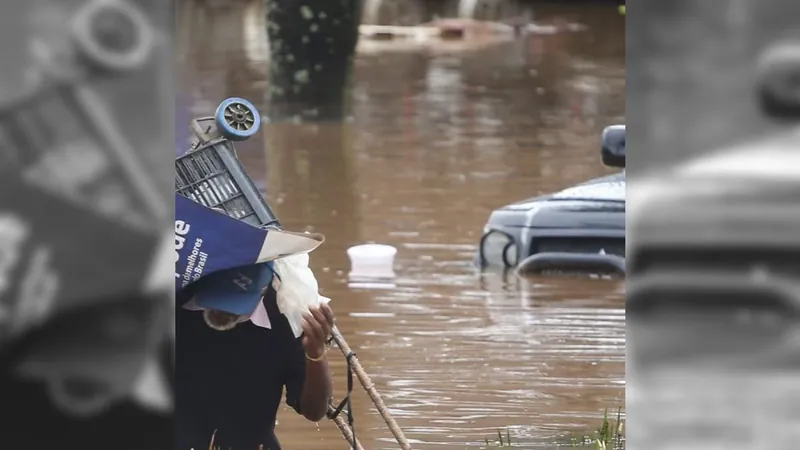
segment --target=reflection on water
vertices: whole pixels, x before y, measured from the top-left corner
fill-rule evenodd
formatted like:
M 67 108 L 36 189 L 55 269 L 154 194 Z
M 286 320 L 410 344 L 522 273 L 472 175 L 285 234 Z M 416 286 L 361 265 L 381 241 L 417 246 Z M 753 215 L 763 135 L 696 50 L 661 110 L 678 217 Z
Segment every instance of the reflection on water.
M 470 266 L 482 228 L 492 208 L 608 173 L 599 162 L 598 136 L 604 126 L 624 120 L 624 25 L 613 7 L 604 9 L 582 6 L 572 10 L 547 9 L 591 26 L 582 34 L 533 37 L 452 54 L 428 50 L 362 55 L 356 60 L 351 120 L 344 124 L 306 125 L 268 124 L 262 137 L 237 145 L 240 158 L 265 192 L 287 229 L 321 231 L 328 239 L 311 257 L 324 294 L 332 298 L 339 325 L 409 438 L 420 448 L 459 448 L 475 446 L 504 426 L 516 440 L 551 440 L 555 434 L 593 429 L 604 409 L 624 402 L 624 297 L 621 284 L 601 281 L 542 279 L 524 281 L 498 273 L 479 274 Z M 182 20 L 180 121 L 192 115 L 208 115 L 223 97 L 241 95 L 262 105 L 267 84 L 263 57 L 255 61 L 241 48 L 244 40 L 232 26 L 243 15 L 234 8 L 193 7 Z M 398 246 L 396 288 L 389 290 L 362 290 L 347 287 L 347 247 L 368 241 Z M 340 449 L 346 446 L 332 423 L 311 424 L 285 410 L 279 414 L 278 434 L 287 448 Z M 365 393 L 355 392 L 356 431 L 366 448 L 397 448 Z M 339 399 L 344 391 L 344 363 L 339 357 L 333 363 Z

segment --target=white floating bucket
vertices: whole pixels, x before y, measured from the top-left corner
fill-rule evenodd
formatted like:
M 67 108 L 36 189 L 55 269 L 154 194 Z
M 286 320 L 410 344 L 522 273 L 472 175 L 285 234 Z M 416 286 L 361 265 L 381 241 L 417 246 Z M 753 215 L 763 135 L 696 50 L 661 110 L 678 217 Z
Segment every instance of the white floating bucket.
M 349 275 L 351 281 L 364 283 L 375 282 L 386 282 L 395 278 L 394 265 L 394 260 L 398 250 L 393 246 L 378 244 L 365 244 L 352 247 L 347 250 L 351 265 L 351 269 Z

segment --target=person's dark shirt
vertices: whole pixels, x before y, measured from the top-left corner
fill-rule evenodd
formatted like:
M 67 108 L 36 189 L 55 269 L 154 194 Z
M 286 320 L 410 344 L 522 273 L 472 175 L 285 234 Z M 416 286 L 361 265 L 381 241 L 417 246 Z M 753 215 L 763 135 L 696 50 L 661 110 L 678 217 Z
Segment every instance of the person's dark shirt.
M 264 450 L 280 450 L 280 445 L 274 433 L 275 419 L 286 386 L 286 403 L 300 413 L 300 399 L 305 376 L 305 355 L 300 339 L 295 338 L 286 319 L 277 308 L 274 289 L 270 288 L 263 299 L 271 324 L 271 329 L 261 328 L 247 321 L 228 331 L 218 331 L 208 327 L 199 311 L 189 311 L 179 307 L 186 298 L 179 298 L 176 316 L 176 370 L 175 374 L 176 406 L 177 450 L 207 449 L 216 429 L 215 444 L 224 449 L 241 450 L 258 450 L 261 444 Z

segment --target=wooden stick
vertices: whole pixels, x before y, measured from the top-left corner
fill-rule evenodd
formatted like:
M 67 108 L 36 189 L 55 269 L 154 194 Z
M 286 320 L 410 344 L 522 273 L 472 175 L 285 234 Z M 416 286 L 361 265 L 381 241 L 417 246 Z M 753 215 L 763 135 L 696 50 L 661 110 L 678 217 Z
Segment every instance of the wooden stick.
M 339 429 L 344 437 L 350 445 L 351 449 L 358 450 L 364 450 L 364 449 L 358 439 L 354 439 L 353 431 L 346 422 L 340 415 L 337 415 L 331 419 L 336 425 Z M 328 413 L 331 414 L 336 411 L 333 405 L 329 404 L 328 409 Z
M 380 395 L 375 388 L 374 384 L 364 370 L 356 356 L 351 356 L 350 361 L 353 371 L 359 380 L 361 384 L 371 399 L 400 446 L 402 450 L 411 450 L 411 446 L 403 432 L 389 412 Z M 331 333 L 334 340 L 346 358 L 353 352 L 342 336 L 337 327 L 334 326 Z

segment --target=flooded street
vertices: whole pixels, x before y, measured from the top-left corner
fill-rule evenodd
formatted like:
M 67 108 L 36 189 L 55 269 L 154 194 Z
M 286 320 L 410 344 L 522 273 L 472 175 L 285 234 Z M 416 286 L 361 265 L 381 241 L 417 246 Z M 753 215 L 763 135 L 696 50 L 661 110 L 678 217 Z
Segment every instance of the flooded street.
M 513 274 L 479 273 L 472 264 L 482 228 L 492 210 L 508 203 L 569 186 L 611 172 L 600 162 L 599 135 L 604 126 L 625 121 L 625 22 L 613 6 L 580 6 L 569 9 L 547 6 L 538 17 L 561 16 L 589 26 L 581 33 L 535 36 L 454 50 L 423 48 L 361 53 L 355 63 L 350 119 L 345 124 L 268 124 L 259 138 L 237 145 L 239 157 L 267 196 L 287 230 L 311 230 L 325 234 L 327 241 L 310 256 L 324 295 L 331 297 L 340 330 L 356 352 L 396 419 L 416 448 L 476 448 L 506 427 L 515 442 L 552 442 L 558 434 L 592 432 L 606 409 L 624 405 L 625 354 L 624 285 L 618 282 L 568 279 L 518 280 Z M 179 102 L 179 126 L 186 128 L 190 116 L 211 115 L 218 102 L 229 96 L 246 97 L 263 108 L 268 74 L 264 51 L 242 32 L 259 8 L 188 6 L 182 9 Z M 396 286 L 385 289 L 349 288 L 347 248 L 367 241 L 397 246 Z M 310 424 L 284 406 L 276 431 L 286 449 L 342 449 L 348 447 L 333 423 Z M 356 436 L 367 449 L 398 448 L 365 392 L 357 385 L 354 404 Z M 345 360 L 338 352 L 331 358 L 338 400 L 345 392 Z

